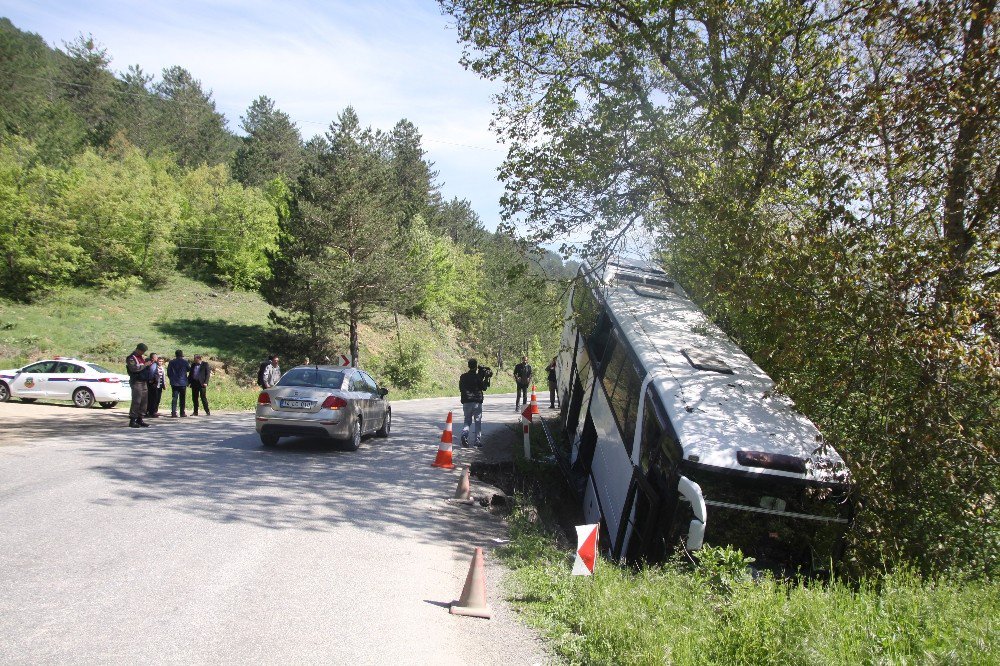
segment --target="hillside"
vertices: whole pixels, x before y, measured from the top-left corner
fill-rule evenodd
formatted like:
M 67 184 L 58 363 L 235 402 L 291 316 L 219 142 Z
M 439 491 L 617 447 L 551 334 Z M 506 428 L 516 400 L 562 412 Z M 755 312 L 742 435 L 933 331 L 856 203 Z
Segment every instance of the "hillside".
M 55 355 L 79 356 L 117 370 L 138 341 L 145 341 L 151 351 L 172 356 L 175 349 L 183 349 L 188 358 L 197 352 L 208 356 L 218 374 L 209 399 L 219 409 L 251 409 L 256 397 L 255 380 L 256 366 L 269 351 L 268 304 L 255 292 L 224 290 L 175 274 L 162 289 L 147 292 L 138 290 L 119 295 L 90 288 L 68 288 L 29 305 L 0 300 L 0 368 L 19 367 L 39 358 Z M 457 330 L 420 319 L 399 317 L 401 338 L 419 344 L 426 369 L 424 378 L 414 387 L 403 391 L 387 382 L 394 398 L 451 394 L 468 356 L 474 352 L 459 343 Z M 395 324 L 390 314 L 383 320 L 361 327 L 361 364 L 383 382 L 379 370 L 397 343 Z M 286 370 L 304 359 L 283 357 L 280 365 Z M 497 381 L 495 391 L 513 390 L 508 381 Z

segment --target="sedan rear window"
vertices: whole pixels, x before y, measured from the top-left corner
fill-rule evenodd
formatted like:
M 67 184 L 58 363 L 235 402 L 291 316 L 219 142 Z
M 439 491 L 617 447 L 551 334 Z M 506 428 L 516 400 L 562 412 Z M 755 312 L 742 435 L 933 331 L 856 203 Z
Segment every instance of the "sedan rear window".
M 106 374 L 115 374 L 109 370 L 97 364 L 93 363 L 86 363 L 89 367 L 99 373 Z
M 315 368 L 294 368 L 282 376 L 277 385 L 282 386 L 295 386 L 314 387 L 330 389 L 341 389 L 344 379 L 344 373 L 340 371 Z

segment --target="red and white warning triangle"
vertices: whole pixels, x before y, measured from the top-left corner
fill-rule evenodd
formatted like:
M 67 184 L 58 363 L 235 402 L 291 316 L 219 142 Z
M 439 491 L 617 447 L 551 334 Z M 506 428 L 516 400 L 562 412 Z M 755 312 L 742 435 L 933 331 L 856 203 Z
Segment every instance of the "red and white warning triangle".
M 588 576 L 593 574 L 596 562 L 598 543 L 598 536 L 599 524 L 592 524 L 590 525 L 576 526 L 577 536 L 577 552 L 572 571 L 572 575 L 583 575 Z

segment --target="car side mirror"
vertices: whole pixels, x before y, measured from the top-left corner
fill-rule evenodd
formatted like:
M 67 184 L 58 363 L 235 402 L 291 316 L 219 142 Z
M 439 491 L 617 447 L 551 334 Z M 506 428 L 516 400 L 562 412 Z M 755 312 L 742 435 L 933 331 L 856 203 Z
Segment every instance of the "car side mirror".
M 381 397 L 385 397 L 389 392 L 388 388 L 383 387 L 378 388 L 378 392 Z

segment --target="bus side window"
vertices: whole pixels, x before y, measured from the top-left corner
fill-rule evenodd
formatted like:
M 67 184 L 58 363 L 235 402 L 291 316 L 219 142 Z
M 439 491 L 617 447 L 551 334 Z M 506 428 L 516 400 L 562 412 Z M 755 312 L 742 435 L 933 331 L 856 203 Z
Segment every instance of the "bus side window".
M 604 312 L 598 321 L 593 333 L 590 337 L 588 346 L 591 352 L 592 362 L 596 368 L 603 367 L 602 359 L 604 358 L 612 338 L 613 326 L 612 321 L 608 315 Z
M 578 332 L 586 339 L 588 339 L 596 323 L 601 310 L 595 296 L 586 281 L 581 281 L 574 287 L 573 302 L 573 309 L 576 316 L 576 324 Z
M 651 399 L 647 396 L 644 411 L 641 437 L 640 442 L 640 466 L 644 473 L 648 473 L 654 461 L 654 457 L 658 455 L 659 444 L 663 434 L 663 430 L 652 406 Z
M 680 462 L 680 453 L 675 433 L 669 421 L 664 419 L 663 414 L 658 402 L 651 394 L 647 393 L 643 413 L 642 433 L 640 441 L 640 465 L 643 471 L 648 473 L 651 467 L 658 466 L 668 469 L 672 469 Z
M 624 416 L 623 420 L 625 431 L 625 447 L 631 458 L 634 446 L 634 438 L 639 398 L 643 377 L 631 363 L 627 362 L 621 373 L 616 390 L 615 403 L 624 402 Z M 619 401 L 619 394 L 623 395 Z
M 605 354 L 605 361 L 598 372 L 603 384 L 610 404 L 619 373 L 626 361 L 626 351 L 617 333 L 610 337 L 610 342 L 607 346 Z

